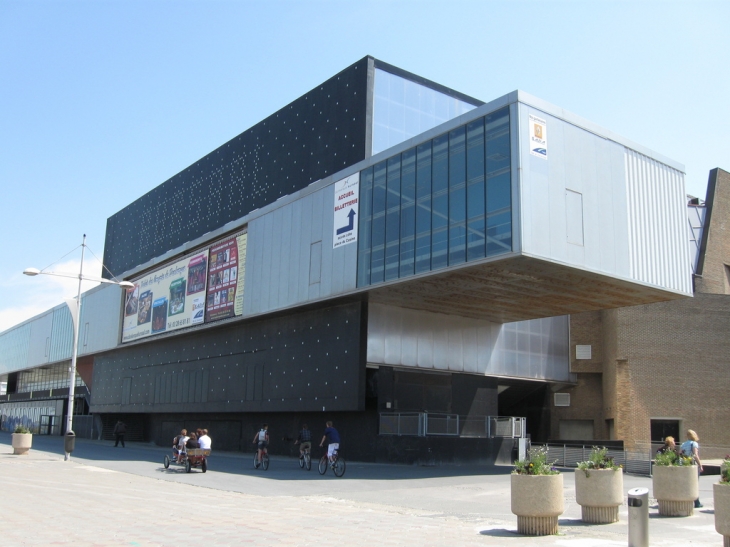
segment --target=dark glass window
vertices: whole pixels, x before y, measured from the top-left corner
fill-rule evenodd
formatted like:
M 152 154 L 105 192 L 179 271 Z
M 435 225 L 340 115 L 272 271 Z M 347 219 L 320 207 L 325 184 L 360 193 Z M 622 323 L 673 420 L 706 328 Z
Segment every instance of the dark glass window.
M 485 172 L 484 149 L 484 119 L 479 119 L 467 125 L 467 241 L 467 261 L 483 258 L 486 252 L 485 244 L 486 240 L 485 205 Z
M 387 185 L 386 206 L 385 281 L 398 278 L 399 274 L 400 246 L 400 212 L 401 198 L 400 194 L 401 186 L 401 160 L 400 155 L 387 159 Z
M 449 211 L 448 204 L 448 133 L 433 139 L 432 197 L 432 246 L 431 269 L 436 270 L 447 266 L 448 250 L 448 215 Z
M 373 206 L 372 239 L 371 278 L 371 283 L 378 283 L 384 281 L 385 237 L 386 221 L 385 223 L 386 195 L 386 162 L 382 162 L 374 165 L 373 190 Z
M 512 251 L 511 170 L 509 108 L 504 109 L 460 127 L 361 171 L 358 258 L 358 286 L 391 280 Z
M 359 216 L 358 239 L 358 273 L 357 286 L 370 285 L 371 250 L 372 246 L 371 230 L 372 226 L 372 207 L 373 185 L 373 167 L 361 171 L 360 181 Z
M 448 265 L 454 265 L 462 263 L 466 260 L 466 161 L 465 136 L 465 126 L 449 132 L 449 256 Z
M 512 251 L 511 230 L 511 194 L 509 113 L 507 108 L 485 117 L 486 133 L 485 142 L 486 146 L 487 170 L 486 210 L 487 216 L 487 257 L 507 252 Z
M 415 270 L 415 223 L 416 175 L 416 150 L 412 149 L 402 153 L 401 181 L 400 254 L 400 277 L 413 275 Z
M 431 270 L 431 212 L 432 194 L 431 190 L 432 152 L 432 143 L 430 141 L 417 147 L 417 172 L 416 195 L 416 273 L 427 271 Z

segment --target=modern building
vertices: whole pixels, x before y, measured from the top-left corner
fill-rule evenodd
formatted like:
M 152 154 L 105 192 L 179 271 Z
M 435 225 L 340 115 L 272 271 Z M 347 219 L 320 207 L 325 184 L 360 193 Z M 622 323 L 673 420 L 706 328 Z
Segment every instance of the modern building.
M 694 301 L 682 165 L 519 90 L 485 103 L 367 56 L 228 142 L 108 219 L 103 261 L 113 275 L 137 285 L 123 296 L 117 286 L 100 286 L 83 295 L 78 373 L 79 412 L 94 416 L 75 420 L 107 433 L 117 418 L 126 421 L 131 437 L 165 444 L 180 427 L 209 427 L 219 448 L 246 450 L 260 422 L 267 421 L 273 433 L 272 453 L 291 453 L 290 438 L 304 420 L 315 430 L 329 418 L 339 425 L 347 448 L 363 460 L 387 459 L 405 461 L 438 453 L 439 459 L 508 457 L 523 421 L 496 417 L 523 417 L 533 440 L 565 436 L 589 433 L 586 425 L 554 408 L 551 393 L 574 394 L 584 384 L 601 383 L 574 358 L 573 317 L 636 305 L 657 306 Z M 64 401 L 64 375 L 71 348 L 70 315 L 61 305 L 0 335 L 0 374 L 7 375 L 7 394 L 0 398 L 4 429 L 19 419 L 59 433 Z M 603 411 L 592 414 L 594 439 L 631 431 L 617 416 Z

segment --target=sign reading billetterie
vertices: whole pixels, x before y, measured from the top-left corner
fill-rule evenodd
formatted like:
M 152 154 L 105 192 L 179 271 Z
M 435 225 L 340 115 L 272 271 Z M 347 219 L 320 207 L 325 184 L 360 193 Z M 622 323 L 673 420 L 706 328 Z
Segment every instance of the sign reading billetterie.
M 122 341 L 127 342 L 155 334 L 187 327 L 204 321 L 206 280 L 208 257 L 208 250 L 187 257 L 184 259 L 168 265 L 135 281 L 135 288 L 126 290 Z
M 357 241 L 357 223 L 359 192 L 359 172 L 345 179 L 339 181 L 334 184 L 334 215 L 333 248 L 352 243 Z
M 547 148 L 547 136 L 546 121 L 531 114 L 529 114 L 529 120 L 530 150 L 530 154 L 545 159 L 548 157 Z

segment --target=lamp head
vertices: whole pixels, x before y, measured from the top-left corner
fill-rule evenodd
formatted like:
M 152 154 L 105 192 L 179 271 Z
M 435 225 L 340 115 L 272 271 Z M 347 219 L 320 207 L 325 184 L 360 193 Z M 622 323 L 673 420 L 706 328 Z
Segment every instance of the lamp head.
M 28 268 L 23 271 L 23 275 L 34 276 L 38 275 L 42 272 L 36 268 Z
M 126 290 L 127 289 L 132 289 L 136 286 L 131 282 L 127 281 L 122 281 L 118 283 L 120 287 L 121 287 Z

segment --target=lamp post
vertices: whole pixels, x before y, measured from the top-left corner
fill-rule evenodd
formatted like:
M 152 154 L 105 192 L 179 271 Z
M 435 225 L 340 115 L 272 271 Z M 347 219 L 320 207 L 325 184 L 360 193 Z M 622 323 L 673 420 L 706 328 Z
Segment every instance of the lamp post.
M 82 244 L 81 262 L 78 276 L 70 274 L 66 274 L 51 272 L 46 272 L 33 268 L 28 268 L 22 273 L 29 276 L 44 275 L 48 275 L 71 278 L 78 278 L 78 289 L 76 299 L 70 298 L 65 301 L 71 313 L 73 326 L 73 338 L 71 362 L 69 370 L 69 382 L 68 409 L 66 425 L 66 432 L 72 431 L 73 425 L 73 417 L 78 346 L 79 329 L 81 308 L 81 295 L 82 281 L 85 280 L 103 283 L 115 284 L 125 289 L 133 288 L 134 284 L 127 281 L 118 281 L 99 278 L 87 277 L 83 276 L 83 268 L 86 234 L 84 234 Z M 66 461 L 70 458 L 70 454 L 66 452 L 65 457 Z

